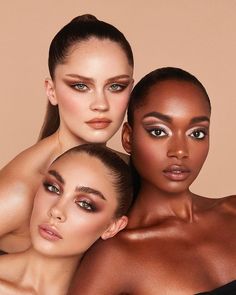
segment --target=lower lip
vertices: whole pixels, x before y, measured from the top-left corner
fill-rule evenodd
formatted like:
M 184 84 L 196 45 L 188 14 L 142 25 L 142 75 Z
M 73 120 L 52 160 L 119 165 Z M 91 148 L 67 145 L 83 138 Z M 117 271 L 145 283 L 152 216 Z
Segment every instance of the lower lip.
M 61 239 L 61 238 L 53 234 L 45 229 L 41 227 L 39 227 L 39 232 L 42 238 L 43 238 L 50 241 L 56 241 Z
M 99 130 L 99 129 L 103 129 L 107 128 L 110 124 L 112 122 L 104 121 L 97 121 L 95 122 L 87 122 L 87 123 L 91 128 Z
M 170 172 L 165 172 L 164 170 L 164 176 L 170 180 L 173 181 L 183 181 L 187 179 L 189 177 L 190 173 L 191 172 L 182 172 L 178 173 Z

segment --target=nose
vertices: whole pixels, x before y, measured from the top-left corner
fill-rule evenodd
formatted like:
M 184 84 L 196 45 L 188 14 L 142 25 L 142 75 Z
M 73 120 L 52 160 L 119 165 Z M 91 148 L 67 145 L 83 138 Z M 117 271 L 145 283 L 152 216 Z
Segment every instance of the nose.
M 96 92 L 90 106 L 91 110 L 100 112 L 104 112 L 109 110 L 109 105 L 108 100 L 104 91 L 98 91 L 100 92 Z
M 170 142 L 170 143 L 167 154 L 169 158 L 170 157 L 174 157 L 178 159 L 188 158 L 189 154 L 187 140 L 187 139 L 181 136 L 175 136 Z
M 49 209 L 48 216 L 58 222 L 64 222 L 66 221 L 66 217 L 63 206 L 62 207 L 62 203 L 61 205 L 59 200 L 56 204 L 55 204 Z

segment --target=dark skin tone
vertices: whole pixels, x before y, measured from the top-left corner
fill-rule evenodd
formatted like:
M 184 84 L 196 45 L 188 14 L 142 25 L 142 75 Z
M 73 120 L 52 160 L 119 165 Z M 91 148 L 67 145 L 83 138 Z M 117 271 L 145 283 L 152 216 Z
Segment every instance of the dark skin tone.
M 145 103 L 136 109 L 134 113 L 134 122 L 132 128 L 126 123 L 123 129 L 123 145 L 127 152 L 131 154 L 135 166 L 141 177 L 141 187 L 137 200 L 130 213 L 128 227 L 111 240 L 103 242 L 98 242 L 87 254 L 82 262 L 69 294 L 104 295 L 154 295 L 161 294 L 176 295 L 195 294 L 213 289 L 236 279 L 236 195 L 218 199 L 202 197 L 192 193 L 189 187 L 197 176 L 207 156 L 209 145 L 209 133 L 210 111 L 206 98 L 199 88 L 188 82 L 168 80 L 160 83 L 152 87 L 145 99 Z

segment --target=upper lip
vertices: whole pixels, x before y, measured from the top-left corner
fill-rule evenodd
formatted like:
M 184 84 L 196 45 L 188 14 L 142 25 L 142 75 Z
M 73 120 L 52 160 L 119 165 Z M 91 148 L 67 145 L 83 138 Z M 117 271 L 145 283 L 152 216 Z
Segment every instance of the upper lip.
M 184 173 L 189 173 L 190 171 L 191 170 L 187 167 L 183 165 L 178 165 L 174 164 L 173 166 L 173 164 L 168 166 L 162 171 L 167 172 L 173 173 L 177 172 Z
M 96 118 L 92 119 L 86 122 L 87 123 L 95 123 L 104 122 L 109 123 L 112 121 L 110 119 L 106 118 Z
M 62 239 L 62 237 L 54 226 L 47 224 L 43 224 L 39 225 L 39 228 L 46 231 L 47 232 L 48 232 L 56 236 L 61 239 Z

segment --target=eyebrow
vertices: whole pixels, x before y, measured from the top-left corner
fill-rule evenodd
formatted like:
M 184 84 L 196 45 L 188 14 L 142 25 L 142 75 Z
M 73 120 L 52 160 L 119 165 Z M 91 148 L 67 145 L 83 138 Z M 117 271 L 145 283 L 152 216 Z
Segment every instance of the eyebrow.
M 147 117 L 154 117 L 166 122 L 171 123 L 172 121 L 171 117 L 170 117 L 167 115 L 161 114 L 163 113 L 155 112 L 150 112 L 146 114 L 143 116 L 143 119 Z
M 68 77 L 84 80 L 89 82 L 94 81 L 94 79 L 89 77 L 82 76 L 77 74 L 72 74 L 73 73 L 69 74 L 66 74 L 67 78 Z M 129 75 L 123 74 L 125 75 L 120 75 L 112 77 L 108 79 L 108 82 L 113 81 L 115 79 L 128 79 L 132 81 L 131 77 Z
M 90 194 L 93 194 L 106 201 L 106 199 L 102 193 L 98 190 L 94 189 L 90 187 L 82 186 L 76 187 L 76 190 L 74 191 L 79 192 Z
M 191 125 L 192 124 L 199 123 L 205 121 L 210 122 L 210 121 L 209 117 L 205 116 L 198 116 L 200 117 L 195 117 L 190 120 Z
M 49 174 L 55 177 L 60 183 L 65 184 L 65 181 L 61 175 L 55 170 L 49 170 L 48 173 Z
M 76 187 L 75 191 L 89 194 L 93 194 L 97 196 L 106 201 L 106 199 L 102 193 L 98 190 L 94 189 L 90 187 L 84 186 L 78 186 L 80 187 Z M 65 180 L 63 178 L 56 170 L 49 170 L 48 173 L 49 174 L 55 177 L 60 183 L 64 185 L 65 184 Z
M 154 117 L 159 119 L 165 122 L 171 123 L 173 121 L 171 117 L 167 115 L 157 112 L 152 112 L 145 114 L 143 117 L 143 119 L 147 117 Z M 190 124 L 194 124 L 199 123 L 205 121 L 209 122 L 210 121 L 209 117 L 205 116 L 197 116 L 199 117 L 195 117 L 190 120 Z

